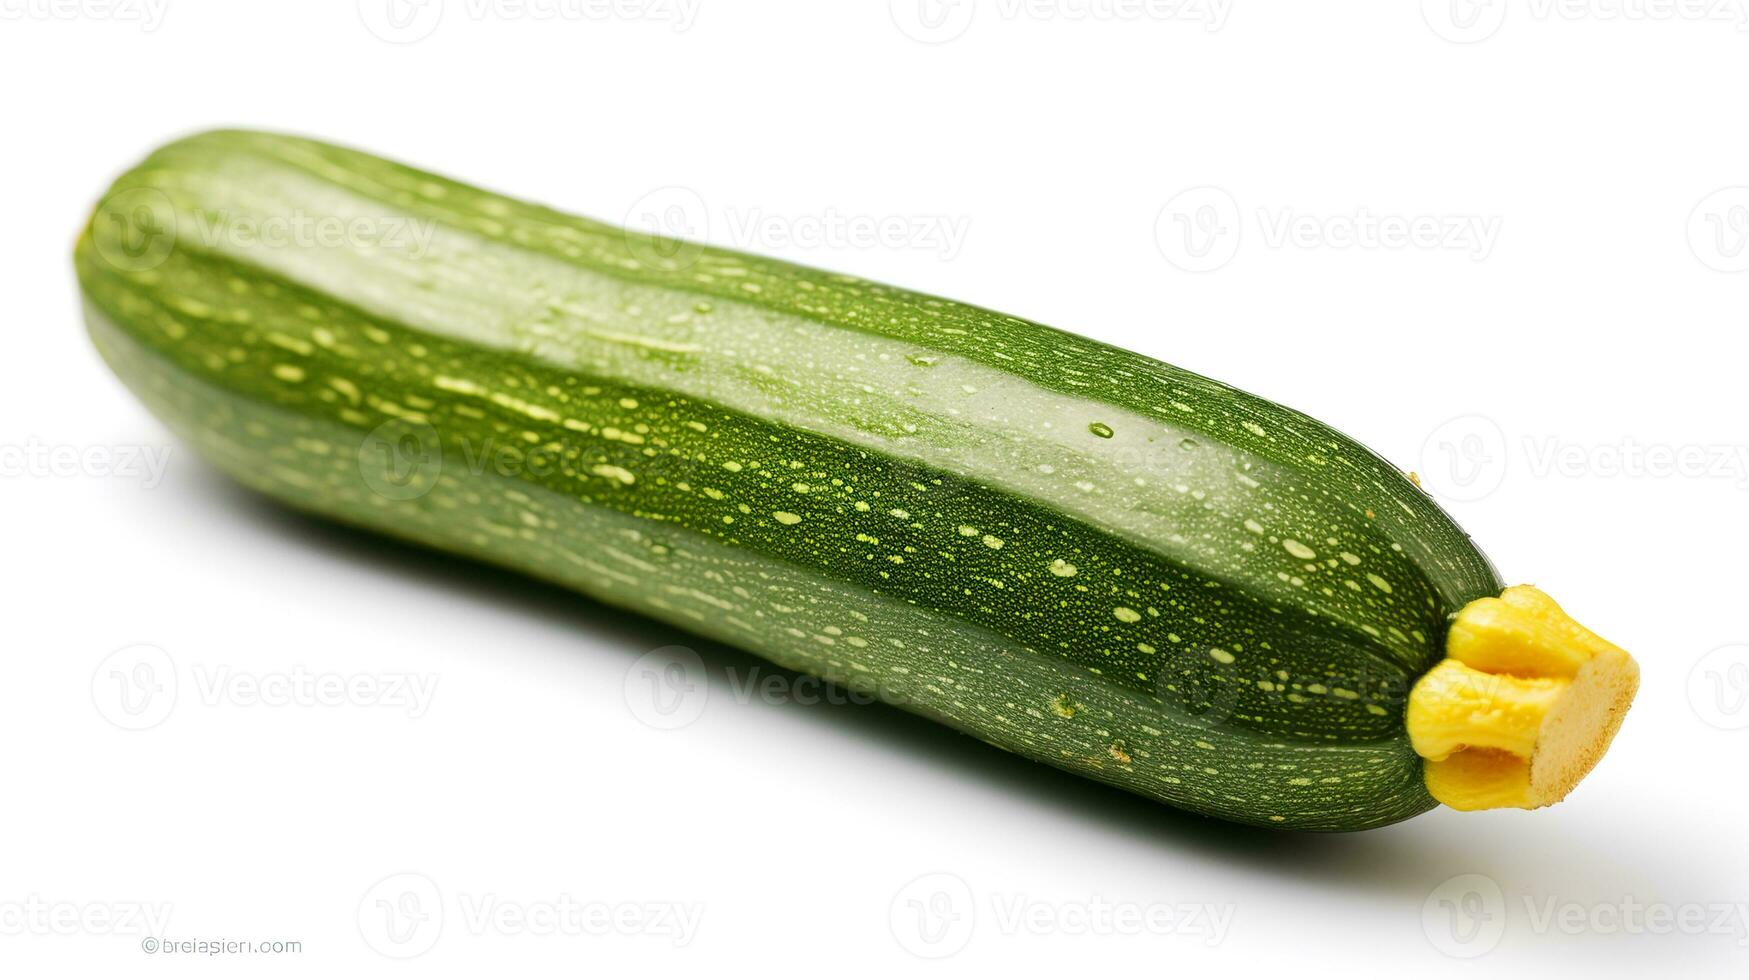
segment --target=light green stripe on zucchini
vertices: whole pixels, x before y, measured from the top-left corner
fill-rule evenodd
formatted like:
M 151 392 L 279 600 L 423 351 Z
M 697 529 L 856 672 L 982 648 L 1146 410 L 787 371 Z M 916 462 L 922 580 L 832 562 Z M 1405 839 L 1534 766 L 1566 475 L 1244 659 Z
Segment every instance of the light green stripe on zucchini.
M 1407 688 L 1438 659 L 1449 614 L 1500 587 L 1486 561 L 1430 500 L 1376 456 L 1309 418 L 1149 359 L 988 311 L 750 256 L 645 238 L 499 197 L 351 151 L 263 133 L 212 133 L 166 147 L 116 183 L 77 253 L 94 337 L 117 373 L 184 437 L 240 480 L 303 508 L 513 567 L 761 653 L 786 666 L 866 688 L 1007 749 L 1194 810 L 1265 825 L 1351 830 L 1400 820 L 1431 806 L 1401 726 Z M 402 244 L 267 245 L 213 230 L 261 226 L 296 215 L 379 232 L 405 225 Z M 151 223 L 174 230 L 173 247 L 134 261 Z M 384 438 L 416 448 L 414 473 L 370 471 L 408 464 Z

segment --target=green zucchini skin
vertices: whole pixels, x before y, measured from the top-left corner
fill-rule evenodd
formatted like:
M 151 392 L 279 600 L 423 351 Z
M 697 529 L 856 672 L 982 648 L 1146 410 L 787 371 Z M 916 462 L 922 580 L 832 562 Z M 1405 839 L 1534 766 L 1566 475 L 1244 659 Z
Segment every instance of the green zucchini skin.
M 1471 540 L 1404 475 L 1362 446 L 1305 415 L 1134 353 L 976 307 L 745 254 L 637 234 L 510 199 L 352 150 L 283 135 L 221 130 L 168 144 L 119 179 L 100 203 L 74 254 L 91 337 L 113 371 L 183 440 L 236 480 L 300 509 L 519 570 L 885 699 L 1010 751 L 1198 813 L 1269 827 L 1348 832 L 1394 823 L 1433 807 L 1402 724 L 1411 685 L 1441 658 L 1448 617 L 1503 585 Z M 347 234 L 246 234 L 304 222 Z

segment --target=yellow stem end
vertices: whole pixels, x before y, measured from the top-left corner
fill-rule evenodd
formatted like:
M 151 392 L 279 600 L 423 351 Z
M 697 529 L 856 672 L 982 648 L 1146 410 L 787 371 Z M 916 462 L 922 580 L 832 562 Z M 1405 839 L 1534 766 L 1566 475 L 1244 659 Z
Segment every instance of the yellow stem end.
M 1424 676 L 1411 693 L 1405 722 L 1414 748 L 1425 760 L 1425 781 L 1431 795 L 1445 805 L 1464 811 L 1501 808 L 1535 809 L 1559 802 L 1597 765 L 1615 736 L 1638 688 L 1639 668 L 1631 656 L 1575 622 L 1549 596 L 1528 585 L 1471 603 L 1458 614 L 1447 639 L 1447 658 Z

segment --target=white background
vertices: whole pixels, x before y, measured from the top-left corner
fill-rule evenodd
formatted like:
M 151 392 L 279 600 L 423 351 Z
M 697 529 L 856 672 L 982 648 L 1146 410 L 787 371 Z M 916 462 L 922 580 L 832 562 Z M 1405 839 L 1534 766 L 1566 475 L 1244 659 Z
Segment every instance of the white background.
M 1749 422 L 1743 383 L 1749 303 L 1749 41 L 1739 4 L 1366 3 L 1064 4 L 678 0 L 597 7 L 428 0 L 397 30 L 384 3 L 0 0 L 6 220 L 0 402 L 6 642 L 0 697 L 6 791 L 0 814 L 0 974 L 13 975 L 699 976 L 1123 970 L 1123 976 L 1598 975 L 1742 976 L 1749 956 L 1745 751 L 1749 744 L 1749 587 Z M 1305 409 L 1418 471 L 1513 581 L 1534 581 L 1642 660 L 1644 689 L 1613 752 L 1567 804 L 1542 813 L 1431 814 L 1391 829 L 1345 838 L 1266 834 L 1203 821 L 1020 761 L 890 709 L 738 693 L 760 661 L 526 582 L 288 516 L 232 490 L 168 437 L 107 372 L 83 336 L 68 253 L 105 183 L 162 140 L 218 124 L 289 130 L 357 145 L 511 193 L 613 221 L 661 220 L 699 237 L 985 304 L 1145 352 Z M 331 703 L 265 703 L 249 686 L 312 678 L 436 684 L 427 703 L 365 690 Z M 652 712 L 645 673 L 675 644 L 696 650 L 696 688 L 678 716 Z M 298 954 L 206 956 L 141 952 L 146 938 L 300 941 Z M 566 899 L 616 918 L 549 925 L 540 914 Z M 121 680 L 146 679 L 158 697 L 119 704 Z M 1129 921 L 1160 906 L 1182 918 Z M 1412 221 L 1438 234 L 1400 241 Z

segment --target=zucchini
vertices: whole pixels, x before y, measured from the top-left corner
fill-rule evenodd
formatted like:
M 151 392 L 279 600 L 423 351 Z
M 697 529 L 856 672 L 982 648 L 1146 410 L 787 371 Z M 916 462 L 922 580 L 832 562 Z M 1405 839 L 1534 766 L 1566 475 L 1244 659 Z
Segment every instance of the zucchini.
M 1565 796 L 1608 746 L 1638 680 L 1631 657 L 1579 627 L 1535 589 L 1506 590 L 1483 553 L 1411 480 L 1364 447 L 1307 416 L 1159 361 L 1016 318 L 835 273 L 631 232 L 516 201 L 356 151 L 283 135 L 222 130 L 168 144 L 119 179 L 99 204 L 74 253 L 89 332 L 108 365 L 176 435 L 237 481 L 299 509 L 525 572 L 903 706 L 1002 748 L 1187 810 L 1262 826 L 1345 832 L 1391 824 L 1435 807 L 1541 806 Z

